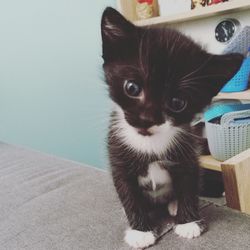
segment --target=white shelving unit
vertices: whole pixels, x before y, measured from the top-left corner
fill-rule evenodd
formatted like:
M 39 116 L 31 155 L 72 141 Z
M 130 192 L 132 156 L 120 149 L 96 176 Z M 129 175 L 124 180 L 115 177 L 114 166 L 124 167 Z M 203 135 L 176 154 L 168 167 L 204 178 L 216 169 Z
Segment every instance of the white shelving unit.
M 128 20 L 132 21 L 135 25 L 142 26 L 162 24 L 166 23 L 167 24 L 179 23 L 181 22 L 188 21 L 205 18 L 207 17 L 236 12 L 250 9 L 250 0 L 235 0 L 205 7 L 204 8 L 194 9 L 187 12 L 182 13 L 170 16 L 160 16 L 149 18 L 150 19 L 138 20 L 135 11 L 136 0 L 118 0 L 118 9 Z M 157 3 L 155 2 L 156 13 L 157 11 Z

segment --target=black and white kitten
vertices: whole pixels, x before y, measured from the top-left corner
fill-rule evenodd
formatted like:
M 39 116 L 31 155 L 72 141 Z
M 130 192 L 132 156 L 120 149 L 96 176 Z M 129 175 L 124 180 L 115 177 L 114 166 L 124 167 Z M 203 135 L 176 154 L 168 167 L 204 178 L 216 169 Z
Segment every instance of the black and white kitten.
M 111 98 L 115 104 L 111 117 L 108 140 L 108 147 L 114 185 L 124 208 L 130 227 L 125 234 L 125 241 L 131 246 L 137 248 L 144 248 L 154 244 L 156 240 L 162 233 L 159 221 L 166 217 L 172 218 L 176 224 L 175 231 L 178 235 L 187 238 L 198 237 L 204 229 L 198 211 L 198 187 L 199 167 L 196 138 L 192 133 L 190 124 L 195 114 L 202 111 L 211 101 L 212 97 L 216 95 L 222 87 L 238 70 L 242 62 L 242 56 L 237 54 L 223 55 L 213 55 L 208 53 L 190 39 L 176 31 L 162 27 L 137 27 L 128 21 L 114 9 L 108 8 L 103 12 L 101 27 L 102 31 L 104 68 L 105 76 Z

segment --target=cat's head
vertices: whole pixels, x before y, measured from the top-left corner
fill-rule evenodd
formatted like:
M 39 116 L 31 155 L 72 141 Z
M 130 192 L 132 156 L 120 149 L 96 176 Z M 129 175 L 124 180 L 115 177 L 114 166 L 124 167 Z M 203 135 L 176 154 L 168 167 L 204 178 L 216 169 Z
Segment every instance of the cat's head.
M 101 29 L 102 29 L 104 69 L 106 81 L 109 87 L 110 97 L 120 106 L 124 113 L 126 121 L 132 126 L 138 129 L 141 134 L 149 135 L 147 129 L 155 125 L 160 125 L 168 121 L 175 126 L 179 126 L 185 124 L 190 123 L 196 113 L 200 112 L 210 103 L 212 98 L 216 95 L 227 81 L 233 77 L 240 67 L 244 56 L 238 54 L 222 55 L 213 55 L 208 53 L 190 39 L 177 31 L 162 27 L 144 27 L 136 27 L 115 10 L 111 8 L 107 8 L 104 12 L 102 18 Z

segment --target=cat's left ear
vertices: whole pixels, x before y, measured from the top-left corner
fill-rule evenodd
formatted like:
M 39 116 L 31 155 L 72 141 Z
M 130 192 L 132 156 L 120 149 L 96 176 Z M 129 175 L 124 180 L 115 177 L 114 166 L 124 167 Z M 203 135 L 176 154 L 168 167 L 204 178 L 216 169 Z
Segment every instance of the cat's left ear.
M 204 67 L 203 75 L 207 76 L 209 81 L 208 82 L 207 90 L 211 97 L 215 96 L 230 79 L 237 73 L 241 66 L 244 56 L 241 54 L 235 53 L 231 53 L 233 54 L 219 55 L 209 55 L 209 59 L 207 64 L 205 68 Z
M 132 41 L 135 34 L 136 27 L 130 22 L 123 17 L 119 12 L 114 9 L 110 7 L 109 7 L 104 10 L 102 17 L 101 26 L 101 30 L 103 46 L 103 56 L 104 60 L 108 60 L 115 57 L 118 53 L 123 51 L 127 49 L 130 45 Z

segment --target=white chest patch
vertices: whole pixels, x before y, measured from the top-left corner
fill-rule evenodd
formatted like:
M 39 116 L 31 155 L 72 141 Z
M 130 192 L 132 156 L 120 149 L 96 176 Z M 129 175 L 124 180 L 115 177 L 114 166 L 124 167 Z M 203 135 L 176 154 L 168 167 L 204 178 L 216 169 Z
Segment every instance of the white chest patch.
M 138 133 L 135 128 L 128 124 L 126 120 L 122 109 L 116 104 L 115 109 L 117 113 L 117 121 L 115 125 L 114 125 L 117 130 L 117 134 L 123 141 L 127 145 L 134 149 L 139 151 L 143 153 L 147 153 L 151 154 L 153 153 L 159 155 L 163 154 L 166 150 L 166 149 L 170 147 L 174 140 L 174 137 L 179 133 L 180 129 L 173 126 L 170 121 L 166 121 L 164 124 L 157 126 L 152 126 L 149 131 L 153 134 L 149 136 L 145 136 Z
M 168 196 L 171 193 L 172 189 L 172 180 L 170 175 L 168 171 L 160 166 L 158 162 L 154 162 L 149 165 L 147 175 L 145 176 L 140 176 L 138 177 L 138 181 L 139 185 L 143 187 L 147 187 L 146 192 L 151 198 L 156 199 L 161 199 Z

